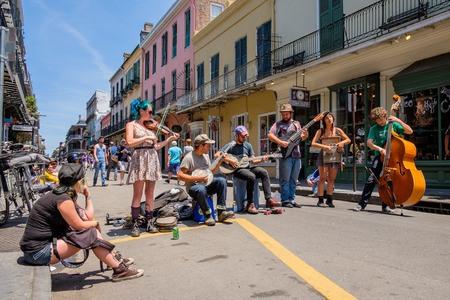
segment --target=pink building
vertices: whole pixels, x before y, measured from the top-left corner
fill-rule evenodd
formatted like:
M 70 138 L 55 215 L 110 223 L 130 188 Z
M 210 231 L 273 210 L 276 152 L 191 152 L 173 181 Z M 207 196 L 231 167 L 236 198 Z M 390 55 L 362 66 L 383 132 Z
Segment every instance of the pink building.
M 152 102 L 155 112 L 161 113 L 168 105 L 175 106 L 177 98 L 190 91 L 194 85 L 194 46 L 192 42 L 192 36 L 199 31 L 224 10 L 232 1 L 222 0 L 177 0 L 155 26 L 148 28 L 150 32 L 143 37 L 140 45 L 142 49 L 141 80 L 142 80 L 141 97 Z M 191 121 L 187 114 L 169 114 L 164 125 L 181 133 L 182 139 L 190 137 L 189 128 L 182 125 Z M 165 155 L 160 158 L 164 167 Z
M 141 74 L 143 82 L 141 91 L 143 99 L 147 99 L 154 102 L 155 111 L 160 111 L 169 104 L 175 104 L 177 98 L 193 88 L 194 74 L 194 64 L 193 60 L 194 54 L 193 45 L 191 40 L 193 35 L 204 27 L 211 20 L 223 11 L 229 1 L 225 0 L 178 0 L 173 5 L 157 24 L 151 30 L 141 43 L 142 53 L 142 63 Z

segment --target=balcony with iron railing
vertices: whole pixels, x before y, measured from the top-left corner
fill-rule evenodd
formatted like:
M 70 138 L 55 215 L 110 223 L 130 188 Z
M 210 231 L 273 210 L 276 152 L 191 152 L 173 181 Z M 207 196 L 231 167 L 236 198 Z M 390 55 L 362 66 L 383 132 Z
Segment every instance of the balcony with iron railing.
M 450 0 L 381 0 L 359 10 L 296 40 L 283 46 L 278 48 L 273 51 L 273 70 L 275 73 L 284 71 L 299 65 L 306 64 L 343 49 L 351 48 L 362 43 L 396 31 L 408 26 L 426 19 L 448 11 L 450 6 Z
M 128 122 L 131 121 L 127 118 L 125 118 L 125 119 L 113 125 L 111 125 L 102 129 L 101 131 L 101 135 L 104 136 L 108 136 L 119 132 L 123 130 Z
M 183 95 L 177 99 L 177 108 L 181 111 L 208 104 L 216 100 L 221 100 L 238 97 L 250 90 L 255 90 L 259 88 L 257 85 L 257 81 L 269 76 L 272 75 L 272 63 L 270 54 L 257 58 L 226 73 L 221 75 L 202 85 L 190 92 Z
M 177 97 L 180 97 L 185 91 L 181 89 L 174 89 L 169 92 L 164 95 L 163 95 L 155 100 L 155 112 L 161 111 L 167 107 L 167 105 L 175 105 L 177 102 Z

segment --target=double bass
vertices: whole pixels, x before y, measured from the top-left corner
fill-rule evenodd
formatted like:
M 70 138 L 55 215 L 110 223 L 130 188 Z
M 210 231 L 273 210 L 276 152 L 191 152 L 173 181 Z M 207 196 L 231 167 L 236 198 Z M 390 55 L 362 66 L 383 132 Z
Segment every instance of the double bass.
M 412 206 L 419 202 L 425 192 L 426 184 L 422 171 L 417 169 L 414 161 L 417 152 L 414 144 L 400 137 L 397 133 L 393 132 L 393 121 L 389 121 L 387 139 L 385 150 L 385 155 L 383 161 L 383 168 L 380 176 L 378 189 L 380 197 L 384 203 L 391 208 Z M 398 97 L 392 106 L 390 111 L 398 111 L 401 99 Z

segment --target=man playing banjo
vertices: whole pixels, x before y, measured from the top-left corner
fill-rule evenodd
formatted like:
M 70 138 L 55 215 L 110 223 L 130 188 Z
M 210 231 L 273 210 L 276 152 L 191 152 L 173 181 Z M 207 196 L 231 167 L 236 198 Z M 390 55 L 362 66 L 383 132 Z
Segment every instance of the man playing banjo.
M 255 181 L 259 178 L 261 179 L 265 198 L 266 200 L 266 208 L 271 208 L 282 205 L 271 197 L 270 179 L 267 170 L 261 167 L 255 166 L 249 166 L 245 168 L 239 168 L 232 174 L 237 178 L 247 181 L 246 187 L 247 193 L 247 204 L 244 211 L 250 214 L 257 214 L 258 212 L 253 202 L 253 193 L 259 193 L 259 190 L 254 191 L 254 187 Z M 254 157 L 254 152 L 251 144 L 247 142 L 248 132 L 245 126 L 240 125 L 236 127 L 234 131 L 235 135 L 235 140 L 223 147 L 220 152 L 231 154 L 241 160 L 245 156 L 250 158 Z M 237 168 L 239 164 L 227 157 L 225 157 L 223 161 L 229 164 L 234 168 Z M 252 162 L 257 163 L 268 160 L 269 156 L 265 155 L 260 159 Z
M 217 206 L 218 222 L 224 222 L 233 217 L 234 213 L 226 210 L 226 202 L 227 186 L 225 177 L 214 176 L 211 182 L 212 173 L 218 170 L 222 160 L 220 157 L 217 164 L 212 165 L 208 155 L 211 145 L 216 142 L 210 139 L 206 134 L 201 134 L 194 138 L 194 151 L 189 152 L 183 159 L 181 163 L 180 168 L 177 174 L 178 179 L 186 183 L 186 190 L 193 200 L 198 202 L 202 211 L 205 216 L 205 224 L 209 226 L 215 226 L 215 221 L 211 215 L 212 213 L 211 209 L 208 205 L 208 195 L 217 194 Z M 196 177 L 195 173 L 205 173 Z M 207 186 L 208 181 L 211 181 Z M 205 171 L 200 172 L 196 170 Z

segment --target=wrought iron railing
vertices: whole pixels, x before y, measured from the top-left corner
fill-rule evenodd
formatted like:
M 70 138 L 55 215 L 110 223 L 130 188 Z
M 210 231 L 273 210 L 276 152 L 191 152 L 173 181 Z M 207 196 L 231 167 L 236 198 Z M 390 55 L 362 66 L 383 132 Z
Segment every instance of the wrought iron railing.
M 164 95 L 163 95 L 155 100 L 155 111 L 158 111 L 164 109 L 169 104 L 171 105 L 176 104 L 177 96 L 181 96 L 179 95 L 183 92 L 182 91 L 181 89 L 174 89 L 172 90 Z
M 255 86 L 256 82 L 257 81 L 272 74 L 270 54 L 260 58 L 257 58 L 226 73 L 219 76 L 189 92 L 177 99 L 177 105 L 178 109 L 184 109 L 194 105 L 204 103 L 217 98 L 229 96 L 247 88 Z
M 126 125 L 129 121 L 129 118 L 126 118 L 121 121 L 120 122 L 113 125 L 108 126 L 102 129 L 101 132 L 102 136 L 107 136 L 112 134 L 116 132 L 124 129 Z
M 448 11 L 450 4 L 450 0 L 381 0 L 342 18 L 294 41 L 276 49 L 273 52 L 273 66 L 274 72 L 282 71 L 298 65 L 308 63 L 330 54 L 339 50 L 352 47 L 361 43 L 384 35 L 443 12 Z

